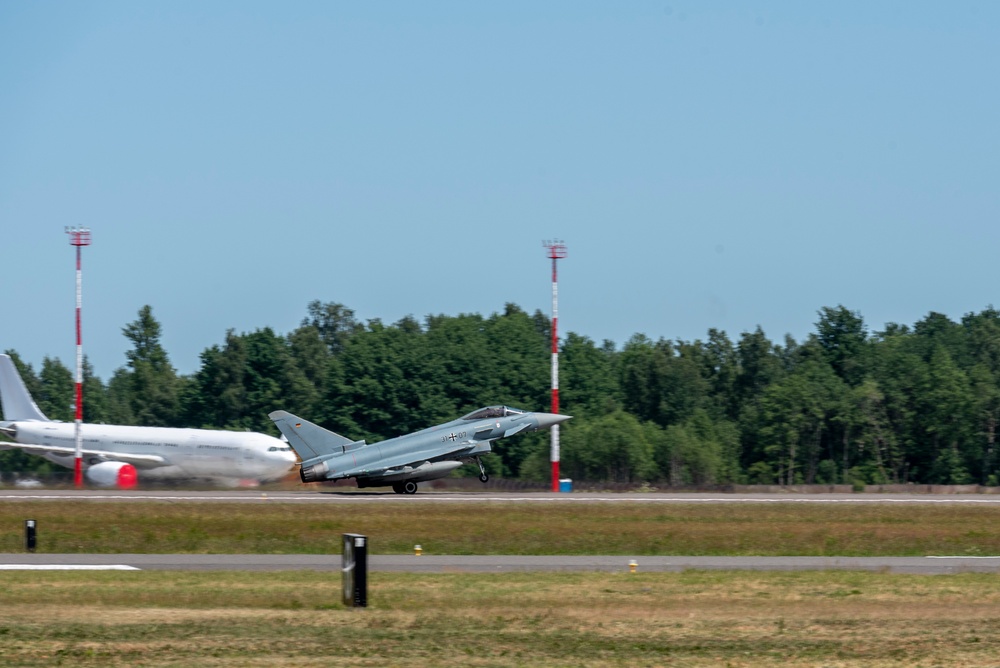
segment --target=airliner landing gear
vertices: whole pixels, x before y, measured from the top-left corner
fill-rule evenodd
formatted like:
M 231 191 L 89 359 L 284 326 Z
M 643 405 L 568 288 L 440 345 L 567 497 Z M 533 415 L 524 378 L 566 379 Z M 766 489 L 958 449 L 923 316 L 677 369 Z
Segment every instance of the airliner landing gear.
M 481 473 L 479 477 L 480 481 L 485 484 L 489 481 L 489 476 L 486 472 L 480 458 L 476 456 L 476 461 L 479 466 Z

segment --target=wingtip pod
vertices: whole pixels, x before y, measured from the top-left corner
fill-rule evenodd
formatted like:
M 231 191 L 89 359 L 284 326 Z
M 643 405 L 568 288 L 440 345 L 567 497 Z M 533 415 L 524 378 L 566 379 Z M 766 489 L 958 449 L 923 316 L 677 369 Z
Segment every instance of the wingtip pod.
M 32 399 L 17 370 L 12 358 L 5 354 L 0 354 L 0 407 L 2 407 L 4 420 L 9 422 L 23 420 L 49 421 Z

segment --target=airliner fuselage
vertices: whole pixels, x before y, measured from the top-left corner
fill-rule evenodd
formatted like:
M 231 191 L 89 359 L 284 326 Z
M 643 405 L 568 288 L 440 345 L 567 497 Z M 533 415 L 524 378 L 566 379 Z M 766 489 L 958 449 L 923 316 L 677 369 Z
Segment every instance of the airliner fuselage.
M 221 481 L 253 480 L 263 482 L 279 479 L 292 469 L 297 458 L 288 443 L 262 433 L 218 430 L 93 424 L 80 424 L 80 463 L 90 482 L 105 486 L 134 487 L 138 479 L 179 480 L 205 478 Z M 77 451 L 76 424 L 49 420 L 33 401 L 10 356 L 0 353 L 0 403 L 4 419 L 0 423 L 0 433 L 14 439 L 15 443 L 0 441 L 0 449 L 17 448 L 29 454 L 41 456 L 61 466 L 75 468 Z
M 84 469 L 108 461 L 109 457 L 90 454 L 95 452 L 120 453 L 140 470 L 142 479 L 173 479 L 196 478 L 275 480 L 286 474 L 295 462 L 295 456 L 288 444 L 276 438 L 261 433 L 177 428 L 84 424 L 81 428 Z M 75 454 L 75 425 L 71 423 L 32 421 L 5 422 L 6 430 L 10 430 L 18 443 L 44 446 L 28 453 L 39 454 L 60 465 L 72 467 Z M 150 457 L 148 466 L 141 460 L 144 455 Z

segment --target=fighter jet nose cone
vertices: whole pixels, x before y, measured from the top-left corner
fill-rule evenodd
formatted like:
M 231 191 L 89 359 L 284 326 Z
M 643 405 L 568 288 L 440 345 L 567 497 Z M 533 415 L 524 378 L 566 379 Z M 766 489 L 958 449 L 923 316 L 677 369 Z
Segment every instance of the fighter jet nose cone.
M 570 419 L 573 417 L 559 414 L 547 413 L 536 413 L 536 417 L 538 424 L 538 429 L 546 429 Z

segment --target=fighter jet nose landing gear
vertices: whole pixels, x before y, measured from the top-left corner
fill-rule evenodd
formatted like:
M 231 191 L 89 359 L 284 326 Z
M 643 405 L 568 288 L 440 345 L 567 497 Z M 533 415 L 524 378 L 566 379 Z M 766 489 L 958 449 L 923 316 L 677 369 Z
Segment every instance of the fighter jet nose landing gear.
M 485 484 L 489 481 L 489 475 L 485 471 L 485 469 L 479 457 L 476 457 L 476 461 L 479 466 L 481 473 L 479 477 L 480 481 Z

